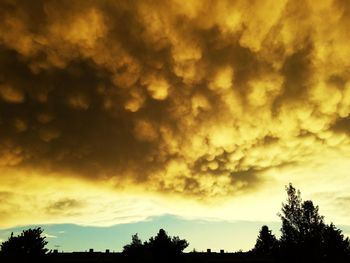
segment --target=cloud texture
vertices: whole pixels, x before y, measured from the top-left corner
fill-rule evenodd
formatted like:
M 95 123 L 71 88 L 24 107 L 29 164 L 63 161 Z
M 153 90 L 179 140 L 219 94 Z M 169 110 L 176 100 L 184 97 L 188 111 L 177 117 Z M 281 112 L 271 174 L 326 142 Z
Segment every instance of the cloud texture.
M 14 171 L 31 180 L 28 174 L 58 178 L 78 178 L 83 181 L 106 184 L 117 190 L 135 187 L 150 192 L 180 195 L 205 200 L 215 197 L 237 196 L 254 190 L 267 180 L 266 173 L 271 170 L 315 161 L 321 153 L 330 149 L 346 151 L 350 145 L 350 91 L 349 2 L 342 0 L 298 1 L 279 0 L 253 1 L 107 1 L 27 1 L 5 0 L 0 3 L 0 139 L 1 199 L 11 200 L 10 196 L 17 188 L 10 185 L 9 178 Z M 61 208 L 82 207 L 80 202 L 65 197 L 47 204 L 48 214 L 57 214 Z

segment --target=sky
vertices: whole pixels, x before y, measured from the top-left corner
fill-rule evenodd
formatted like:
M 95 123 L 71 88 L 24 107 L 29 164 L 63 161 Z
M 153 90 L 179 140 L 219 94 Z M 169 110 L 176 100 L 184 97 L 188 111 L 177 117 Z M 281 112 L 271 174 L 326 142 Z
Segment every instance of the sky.
M 0 237 L 4 241 L 9 232 L 36 225 L 45 226 L 48 239 L 68 251 L 85 249 L 67 237 L 66 233 L 76 233 L 73 239 L 85 244 L 84 230 L 95 234 L 97 239 L 90 239 L 85 248 L 95 247 L 101 249 L 109 244 L 99 242 L 104 235 L 117 243 L 110 248 L 120 250 L 136 229 L 145 240 L 164 224 L 169 228 L 169 234 L 187 237 L 195 249 L 205 249 L 209 246 L 231 250 L 252 248 L 261 223 L 269 223 L 277 236 L 281 204 L 286 198 L 285 187 L 290 182 L 301 191 L 304 199 L 311 199 L 318 205 L 327 222 L 333 222 L 349 234 L 350 196 L 350 63 L 349 29 L 350 21 L 350 2 L 345 0 L 285 0 L 185 1 L 39 0 L 35 1 L 1 0 L 0 5 L 0 142 Z M 233 234 L 232 240 L 221 238 L 227 231 Z M 197 225 L 202 228 L 202 236 L 195 231 Z M 108 234 L 113 233 L 125 233 L 115 238 Z

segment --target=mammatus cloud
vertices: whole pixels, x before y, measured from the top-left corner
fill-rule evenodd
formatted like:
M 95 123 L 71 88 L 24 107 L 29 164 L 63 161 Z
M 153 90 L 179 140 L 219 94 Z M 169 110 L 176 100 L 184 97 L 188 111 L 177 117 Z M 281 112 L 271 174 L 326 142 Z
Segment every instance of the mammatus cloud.
M 144 1 L 140 2 L 120 1 L 37 1 L 33 3 L 11 0 L 4 0 L 0 5 L 0 136 L 1 200 L 5 200 L 1 207 L 5 214 L 20 192 L 17 181 L 8 179 L 16 170 L 18 183 L 35 173 L 39 182 L 44 175 L 63 181 L 72 178 L 103 185 L 122 191 L 137 188 L 147 192 L 194 197 L 201 200 L 240 195 L 253 191 L 269 180 L 268 171 L 317 162 L 323 152 L 334 151 L 341 153 L 350 146 L 349 131 L 350 96 L 348 31 L 350 5 L 344 0 L 303 1 L 219 1 L 215 2 L 191 1 Z M 64 213 L 68 216 L 76 214 L 87 205 L 67 195 L 53 198 L 41 207 L 45 213 L 43 218 Z

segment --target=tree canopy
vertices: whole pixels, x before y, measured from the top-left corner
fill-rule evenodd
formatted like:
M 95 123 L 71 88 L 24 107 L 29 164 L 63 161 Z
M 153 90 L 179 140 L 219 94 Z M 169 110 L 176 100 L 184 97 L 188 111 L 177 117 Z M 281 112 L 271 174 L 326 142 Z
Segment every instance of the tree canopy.
M 45 240 L 45 236 L 43 236 L 43 230 L 39 227 L 37 228 L 24 230 L 20 235 L 14 236 L 12 232 L 11 235 L 8 239 L 1 244 L 1 255 L 7 257 L 29 257 L 33 258 L 42 256 L 49 250 L 44 247 L 49 243 Z

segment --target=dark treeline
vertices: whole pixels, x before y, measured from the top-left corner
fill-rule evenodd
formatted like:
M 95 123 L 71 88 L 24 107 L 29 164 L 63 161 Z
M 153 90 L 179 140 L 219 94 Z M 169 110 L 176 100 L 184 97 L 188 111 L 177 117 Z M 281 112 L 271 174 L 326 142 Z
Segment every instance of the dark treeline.
M 87 255 L 83 253 L 74 253 L 70 256 L 66 254 L 50 251 L 46 248 L 47 242 L 41 228 L 29 229 L 16 236 L 12 235 L 0 245 L 0 262 L 171 262 L 298 262 L 336 263 L 350 262 L 350 246 L 349 239 L 344 237 L 341 230 L 332 223 L 326 224 L 323 216 L 319 215 L 319 208 L 310 200 L 303 201 L 300 192 L 291 185 L 286 187 L 287 199 L 282 205 L 282 211 L 278 214 L 282 221 L 281 236 L 278 240 L 268 226 L 264 225 L 259 232 L 255 246 L 251 251 L 221 254 L 211 253 L 200 253 L 196 252 L 182 253 L 189 244 L 185 239 L 181 239 L 177 236 L 170 237 L 163 228 L 154 236 L 143 242 L 139 238 L 137 234 L 133 235 L 130 243 L 125 245 L 122 252 L 108 257 L 95 257 L 92 252 Z

